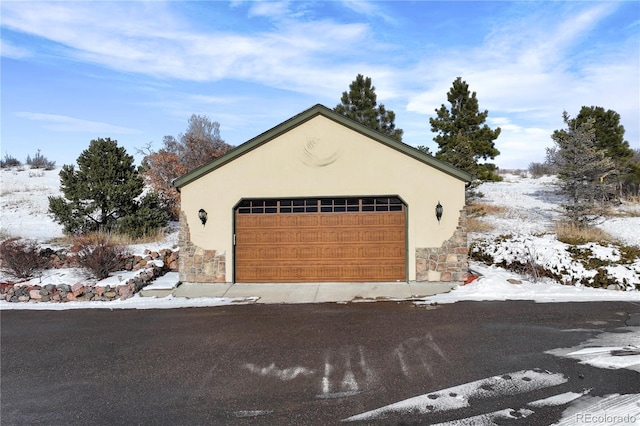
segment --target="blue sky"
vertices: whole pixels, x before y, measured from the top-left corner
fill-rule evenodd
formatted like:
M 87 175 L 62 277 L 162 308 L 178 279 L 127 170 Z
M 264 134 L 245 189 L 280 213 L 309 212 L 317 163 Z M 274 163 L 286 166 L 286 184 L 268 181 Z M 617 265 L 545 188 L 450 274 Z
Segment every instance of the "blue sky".
M 133 154 L 150 142 L 159 150 L 163 136 L 184 133 L 191 113 L 205 115 L 221 124 L 221 137 L 236 146 L 317 103 L 333 108 L 358 73 L 372 78 L 379 102 L 396 113 L 396 126 L 404 130 L 403 141 L 413 146 L 426 145 L 436 150 L 428 120 L 446 100 L 446 93 L 459 75 L 477 92 L 480 108 L 489 110 L 488 125 L 503 128 L 496 144 L 501 153 L 494 162 L 503 168 L 526 168 L 531 161 L 543 161 L 552 131 L 563 127 L 562 111 L 575 115 L 583 105 L 596 105 L 619 112 L 631 148 L 640 149 L 640 2 L 554 1 L 532 2 L 438 1 L 207 1 L 49 2 L 4 0 L 0 3 L 1 43 L 1 155 L 9 154 L 23 161 L 38 150 L 59 165 L 73 163 L 92 138 L 112 137 Z

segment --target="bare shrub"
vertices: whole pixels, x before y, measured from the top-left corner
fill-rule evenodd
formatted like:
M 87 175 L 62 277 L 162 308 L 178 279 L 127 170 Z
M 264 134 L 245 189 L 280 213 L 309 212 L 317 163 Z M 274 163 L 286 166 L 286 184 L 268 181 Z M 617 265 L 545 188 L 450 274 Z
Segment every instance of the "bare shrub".
M 533 162 L 528 165 L 528 170 L 532 178 L 537 179 L 544 176 L 553 174 L 553 170 L 551 166 L 547 164 L 541 163 Z
M 14 157 L 6 153 L 4 159 L 0 159 L 0 168 L 3 168 L 18 167 L 22 165 L 21 162 Z
M 2 270 L 15 277 L 21 279 L 32 277 L 36 272 L 46 268 L 50 265 L 50 259 L 41 255 L 41 251 L 36 241 L 28 240 L 23 240 L 19 238 L 11 238 L 0 243 L 0 262 Z
M 38 169 L 51 170 L 55 169 L 55 161 L 48 160 L 48 158 L 41 154 L 40 150 L 37 150 L 37 152 L 33 158 L 31 156 L 27 156 L 26 163 L 28 165 L 33 169 Z
M 82 267 L 89 270 L 97 279 L 104 279 L 108 277 L 110 273 L 122 270 L 124 269 L 126 260 L 129 254 L 125 247 L 112 241 L 109 234 L 101 233 L 91 233 L 77 236 L 74 240 L 72 251 L 76 253 L 77 263 Z

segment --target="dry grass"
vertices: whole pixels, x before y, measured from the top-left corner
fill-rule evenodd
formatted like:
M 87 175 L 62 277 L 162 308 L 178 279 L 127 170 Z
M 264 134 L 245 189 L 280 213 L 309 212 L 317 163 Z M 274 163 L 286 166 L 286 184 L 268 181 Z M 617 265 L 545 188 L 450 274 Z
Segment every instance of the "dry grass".
M 165 234 L 163 230 L 159 229 L 152 233 L 143 235 L 143 236 L 136 238 L 123 234 L 111 234 L 110 236 L 112 241 L 117 244 L 124 245 L 146 244 L 150 243 L 154 243 L 159 241 L 165 238 Z
M 147 234 L 138 238 L 134 238 L 124 234 L 110 233 L 94 232 L 82 235 L 80 236 L 85 237 L 92 241 L 99 241 L 108 240 L 111 244 L 125 246 L 131 245 L 152 243 L 157 242 L 165 238 L 165 234 L 163 230 L 159 230 L 152 234 Z M 54 240 L 62 245 L 68 245 L 73 244 L 74 240 L 79 236 L 63 236 Z
M 610 243 L 617 241 L 608 233 L 598 228 L 592 227 L 583 228 L 573 224 L 558 222 L 555 227 L 555 230 L 558 240 L 567 244 L 576 245 L 585 244 L 589 242 Z
M 508 209 L 504 206 L 494 204 L 479 202 L 474 202 L 467 207 L 468 215 L 470 217 L 480 217 L 488 215 L 499 215 L 505 213 Z
M 468 217 L 466 225 L 467 227 L 467 232 L 472 233 L 483 233 L 491 231 L 495 228 L 493 225 L 476 217 Z
M 503 214 L 507 211 L 507 207 L 494 204 L 476 201 L 467 206 L 467 231 L 473 233 L 483 233 L 491 231 L 496 228 L 491 224 L 481 219 L 481 218 L 489 215 L 496 216 Z
M 165 234 L 163 230 L 160 230 L 152 235 L 148 235 L 138 238 L 133 238 L 126 235 L 106 233 L 99 233 L 95 232 L 78 236 L 79 235 L 66 235 L 49 240 L 47 243 L 56 246 L 66 247 L 73 246 L 75 241 L 79 237 L 85 237 L 92 241 L 101 241 L 106 238 L 109 242 L 115 245 L 124 246 L 140 244 L 155 243 L 165 238 Z

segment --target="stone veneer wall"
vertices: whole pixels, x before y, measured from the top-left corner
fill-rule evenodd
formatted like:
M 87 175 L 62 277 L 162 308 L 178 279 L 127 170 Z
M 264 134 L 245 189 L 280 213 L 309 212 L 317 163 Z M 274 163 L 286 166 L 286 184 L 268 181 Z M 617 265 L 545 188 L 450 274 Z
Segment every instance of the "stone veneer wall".
M 466 219 L 466 208 L 460 211 L 459 223 L 454 234 L 449 240 L 445 241 L 441 247 L 435 248 L 416 248 L 416 281 L 425 281 L 460 282 L 465 281 L 468 275 L 468 253 Z
M 191 243 L 189 226 L 184 212 L 180 213 L 179 239 L 178 243 L 180 248 L 179 265 L 179 279 L 181 282 L 206 283 L 222 283 L 226 282 L 226 254 L 224 251 L 206 250 Z

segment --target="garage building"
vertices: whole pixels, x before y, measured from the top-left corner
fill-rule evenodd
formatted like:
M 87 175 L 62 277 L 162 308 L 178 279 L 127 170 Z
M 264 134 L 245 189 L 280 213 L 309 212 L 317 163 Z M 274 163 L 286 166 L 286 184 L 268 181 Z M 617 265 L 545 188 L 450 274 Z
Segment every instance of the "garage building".
M 467 242 L 465 224 L 465 185 L 472 177 L 464 172 L 320 105 L 316 105 L 174 181 L 174 186 L 181 192 L 180 245 L 179 273 L 181 282 L 202 283 L 353 282 L 462 281 L 467 277 Z

